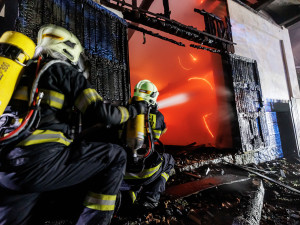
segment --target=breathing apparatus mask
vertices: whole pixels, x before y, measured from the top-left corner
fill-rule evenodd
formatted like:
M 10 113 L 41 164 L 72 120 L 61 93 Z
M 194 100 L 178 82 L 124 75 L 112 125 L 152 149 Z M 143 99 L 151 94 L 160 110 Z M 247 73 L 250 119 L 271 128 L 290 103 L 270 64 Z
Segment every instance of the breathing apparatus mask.
M 132 97 L 131 102 L 138 101 L 144 101 L 148 103 L 148 112 L 146 115 L 142 114 L 137 115 L 133 120 L 128 121 L 127 126 L 126 139 L 127 147 L 129 148 L 128 163 L 131 170 L 135 169 L 140 172 L 143 168 L 144 160 L 149 157 L 154 150 L 154 140 L 152 134 L 152 130 L 151 125 L 149 119 L 150 110 L 156 107 L 156 100 L 159 94 L 155 85 L 151 81 L 147 80 L 142 80 L 135 86 L 133 99 Z

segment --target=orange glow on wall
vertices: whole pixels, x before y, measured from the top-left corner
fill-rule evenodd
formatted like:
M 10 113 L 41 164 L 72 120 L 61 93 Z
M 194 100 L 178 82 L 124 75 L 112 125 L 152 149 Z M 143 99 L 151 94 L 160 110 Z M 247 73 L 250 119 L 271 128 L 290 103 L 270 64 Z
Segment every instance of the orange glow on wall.
M 129 42 L 129 56 L 132 93 L 133 95 L 133 88 L 137 82 L 143 79 L 147 79 L 153 82 L 157 87 L 159 91 L 159 95 L 157 100 L 159 109 L 163 114 L 168 128 L 167 132 L 161 137 L 161 141 L 165 144 L 170 145 L 186 145 L 196 142 L 197 145 L 214 146 L 220 148 L 232 147 L 232 141 L 230 125 L 230 111 L 228 105 L 228 97 L 231 93 L 224 87 L 224 77 L 221 56 L 204 50 L 200 50 L 189 47 L 190 42 L 161 32 L 160 33 L 165 36 L 185 43 L 187 47 L 181 47 L 165 41 L 146 35 L 147 42 L 143 45 L 143 33 L 135 32 Z M 172 12 L 171 18 L 188 25 L 196 27 L 200 30 L 204 30 L 204 18 L 200 15 L 193 12 L 194 8 L 200 7 L 222 18 L 226 15 L 225 1 L 213 1 L 207 0 L 203 1 L 195 0 L 186 1 L 178 0 L 169 1 Z M 155 1 L 149 10 L 158 13 L 163 12 L 161 1 Z

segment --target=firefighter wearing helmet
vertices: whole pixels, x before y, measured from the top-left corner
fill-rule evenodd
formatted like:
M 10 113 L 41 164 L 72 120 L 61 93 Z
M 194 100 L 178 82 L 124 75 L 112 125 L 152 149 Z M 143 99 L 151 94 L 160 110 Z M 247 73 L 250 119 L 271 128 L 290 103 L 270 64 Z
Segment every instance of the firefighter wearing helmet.
M 136 101 L 143 100 L 148 103 L 147 115 L 143 115 L 146 121 L 143 125 L 144 136 L 142 145 L 128 145 L 128 135 L 129 129 L 127 129 L 127 148 L 128 158 L 126 171 L 121 188 L 122 198 L 122 203 L 120 213 L 135 213 L 139 212 L 143 213 L 147 210 L 157 207 L 158 205 L 161 194 L 165 189 L 166 182 L 169 178 L 170 174 L 173 170 L 175 162 L 172 156 L 169 154 L 164 153 L 162 154 L 155 150 L 155 143 L 159 142 L 159 138 L 166 132 L 166 126 L 163 114 L 158 109 L 156 101 L 159 93 L 155 85 L 150 80 L 141 80 L 136 85 L 134 89 L 134 95 L 131 101 Z M 132 121 L 131 119 L 128 123 Z
M 109 143 L 88 140 L 84 137 L 72 139 L 71 127 L 73 122 L 69 117 L 70 112 L 75 108 L 81 113 L 84 127 L 88 128 L 98 123 L 105 127 L 121 124 L 141 113 L 145 113 L 145 102 L 125 107 L 104 103 L 102 98 L 91 86 L 85 76 L 86 68 L 82 57 L 83 49 L 78 39 L 70 31 L 55 25 L 45 25 L 39 29 L 36 52 L 36 57 L 33 63 L 22 63 L 25 67 L 10 101 L 1 116 L 0 121 L 1 134 L 0 139 L 1 158 L 0 175 L 0 224 L 28 224 L 32 210 L 41 194 L 45 192 L 81 184 L 86 185 L 89 191 L 84 202 L 84 208 L 76 224 L 90 224 L 105 225 L 109 224 L 113 214 L 117 195 L 123 178 L 126 162 L 126 151 L 118 145 Z M 22 56 L 17 56 L 20 62 Z

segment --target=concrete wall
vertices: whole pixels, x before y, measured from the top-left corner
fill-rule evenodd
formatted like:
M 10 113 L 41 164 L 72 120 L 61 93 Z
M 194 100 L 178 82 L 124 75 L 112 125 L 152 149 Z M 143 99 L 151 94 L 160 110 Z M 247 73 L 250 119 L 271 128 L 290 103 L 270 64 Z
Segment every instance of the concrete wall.
M 258 65 L 259 75 L 261 83 L 262 95 L 265 105 L 267 118 L 271 117 L 276 113 L 273 108 L 268 111 L 267 105 L 275 101 L 290 103 L 290 111 L 293 123 L 293 127 L 299 155 L 300 131 L 300 94 L 299 87 L 289 33 L 287 29 L 276 24 L 270 20 L 264 15 L 260 15 L 256 12 L 245 7 L 232 0 L 228 0 L 228 8 L 232 26 L 233 40 L 237 45 L 235 46 L 236 54 L 245 57 L 256 60 Z M 269 132 L 270 143 L 267 144 L 268 148 L 260 152 L 272 158 L 277 157 L 273 153 L 279 152 L 275 149 L 281 147 L 280 138 L 286 137 L 284 132 L 280 134 L 279 140 L 273 130 L 268 128 Z M 275 128 L 273 119 L 270 124 Z
M 300 96 L 299 88 L 290 40 L 288 30 L 273 23 L 237 3 L 232 0 L 228 0 L 229 13 L 232 25 L 233 41 L 238 44 L 235 46 L 236 54 L 256 60 L 258 64 L 258 68 L 260 76 L 263 99 L 290 100 L 290 97 L 299 98 Z M 291 88 L 290 95 L 288 89 L 288 81 Z M 286 65 L 283 59 L 284 54 L 286 58 Z M 287 78 L 288 76 L 290 80 L 290 83 Z M 281 43 L 282 39 L 283 46 Z

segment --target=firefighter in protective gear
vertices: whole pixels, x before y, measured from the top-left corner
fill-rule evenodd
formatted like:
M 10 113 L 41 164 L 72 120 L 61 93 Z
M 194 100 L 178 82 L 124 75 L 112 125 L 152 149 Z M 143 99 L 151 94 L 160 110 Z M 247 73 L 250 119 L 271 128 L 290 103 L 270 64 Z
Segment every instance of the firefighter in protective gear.
M 4 113 L 12 116 L 3 124 L 2 137 L 11 131 L 10 124 L 22 119 L 31 102 L 35 99 L 36 92 L 44 94 L 40 106 L 39 112 L 40 116 L 34 121 L 33 125 L 21 139 L 16 140 L 8 146 L 0 146 L 6 150 L 1 152 L 0 183 L 0 224 L 13 225 L 26 224 L 30 218 L 32 210 L 38 199 L 43 192 L 55 190 L 79 184 L 84 184 L 90 189 L 86 196 L 83 210 L 76 224 L 80 225 L 109 224 L 114 211 L 116 196 L 119 190 L 125 170 L 126 160 L 126 152 L 120 145 L 96 141 L 88 141 L 83 137 L 72 140 L 69 113 L 75 106 L 82 114 L 82 121 L 87 128 L 99 122 L 106 126 L 117 125 L 125 122 L 129 119 L 144 111 L 144 104 L 123 106 L 114 106 L 104 102 L 101 96 L 91 86 L 81 71 L 79 63 L 83 49 L 77 38 L 69 31 L 61 27 L 53 25 L 46 25 L 40 29 L 38 35 L 37 50 L 38 60 L 26 68 L 16 89 Z
M 148 126 L 145 127 L 146 136 L 151 136 L 152 138 L 145 138 L 145 143 L 141 149 L 137 150 L 137 155 L 133 156 L 131 151 L 126 151 L 128 152 L 126 173 L 121 187 L 122 199 L 121 212 L 128 212 L 128 203 L 133 203 L 133 207 L 137 206 L 138 210 L 142 208 L 146 210 L 149 209 L 154 208 L 158 205 L 161 194 L 165 189 L 166 182 L 168 181 L 170 174 L 174 167 L 175 162 L 172 156 L 166 153 L 161 154 L 154 150 L 154 142 L 157 142 L 162 134 L 166 132 L 166 126 L 163 114 L 158 110 L 156 101 L 159 93 L 155 85 L 150 80 L 142 80 L 136 84 L 134 91 L 134 97 L 139 97 L 144 99 L 148 104 L 149 109 L 148 114 Z

